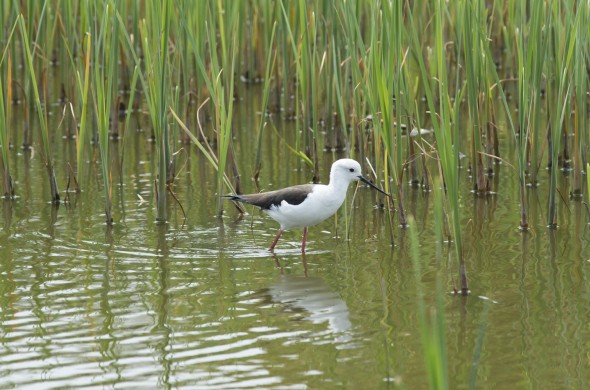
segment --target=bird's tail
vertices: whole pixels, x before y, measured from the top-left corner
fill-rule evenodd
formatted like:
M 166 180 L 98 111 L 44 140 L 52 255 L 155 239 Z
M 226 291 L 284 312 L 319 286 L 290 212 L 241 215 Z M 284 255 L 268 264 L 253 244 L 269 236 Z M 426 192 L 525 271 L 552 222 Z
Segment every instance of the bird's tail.
M 235 201 L 242 201 L 242 198 L 238 195 L 223 195 L 222 198 Z

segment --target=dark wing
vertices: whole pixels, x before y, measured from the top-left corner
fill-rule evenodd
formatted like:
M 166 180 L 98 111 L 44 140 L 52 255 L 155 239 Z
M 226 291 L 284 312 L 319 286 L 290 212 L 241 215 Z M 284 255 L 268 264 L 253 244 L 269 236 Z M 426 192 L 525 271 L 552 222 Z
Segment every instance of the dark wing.
M 313 184 L 306 184 L 304 185 L 298 185 L 274 191 L 266 192 L 255 194 L 241 195 L 227 196 L 226 198 L 237 201 L 254 205 L 264 210 L 268 210 L 272 206 L 279 206 L 284 201 L 292 205 L 298 205 L 302 203 L 313 190 Z

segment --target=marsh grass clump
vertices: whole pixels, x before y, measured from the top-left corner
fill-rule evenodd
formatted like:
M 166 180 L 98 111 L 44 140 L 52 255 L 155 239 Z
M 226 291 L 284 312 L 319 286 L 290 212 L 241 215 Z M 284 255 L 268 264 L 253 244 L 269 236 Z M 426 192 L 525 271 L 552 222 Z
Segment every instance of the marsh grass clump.
M 93 74 L 92 93 L 95 111 L 98 134 L 98 140 L 101 170 L 103 181 L 105 208 L 105 216 L 107 225 L 112 225 L 114 221 L 112 213 L 112 168 L 109 133 L 111 123 L 111 105 L 117 78 L 115 65 L 118 57 L 118 25 L 114 16 L 112 5 L 107 4 L 101 9 L 95 7 L 95 14 L 100 22 L 92 31 L 92 35 L 99 34 L 100 38 L 92 49 L 93 67 Z M 107 26 L 114 26 L 108 29 Z
M 3 51 L 0 60 L 0 139 L 2 152 L 1 153 L 1 161 L 3 169 L 3 199 L 14 199 L 15 195 L 14 184 L 10 169 L 10 161 L 8 152 L 11 146 L 11 135 L 9 129 L 11 121 L 12 101 L 13 92 L 12 89 L 12 73 L 11 54 L 7 51 L 8 44 Z M 15 24 L 7 40 L 9 42 L 17 24 Z M 4 31 L 0 31 L 0 37 L 3 37 Z M 0 39 L 1 42 L 5 39 Z
M 34 64 L 34 55 L 29 38 L 29 34 L 22 15 L 21 14 L 18 20 L 21 36 L 21 42 L 24 53 L 26 69 L 33 94 L 34 107 L 37 111 L 40 128 L 40 137 L 42 146 L 44 162 L 46 169 L 49 182 L 52 204 L 60 204 L 60 194 L 58 188 L 57 180 L 54 169 L 48 124 L 47 111 L 47 78 L 46 71 L 42 72 L 41 85 L 38 84 Z M 41 92 L 43 92 L 44 104 L 41 101 Z

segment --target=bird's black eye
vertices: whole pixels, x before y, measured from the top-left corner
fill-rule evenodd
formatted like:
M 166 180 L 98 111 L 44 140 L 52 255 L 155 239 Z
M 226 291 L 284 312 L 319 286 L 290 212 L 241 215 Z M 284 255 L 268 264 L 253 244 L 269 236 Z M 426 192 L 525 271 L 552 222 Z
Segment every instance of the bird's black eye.
M 354 172 L 356 170 L 353 168 L 349 168 L 350 173 L 351 172 Z

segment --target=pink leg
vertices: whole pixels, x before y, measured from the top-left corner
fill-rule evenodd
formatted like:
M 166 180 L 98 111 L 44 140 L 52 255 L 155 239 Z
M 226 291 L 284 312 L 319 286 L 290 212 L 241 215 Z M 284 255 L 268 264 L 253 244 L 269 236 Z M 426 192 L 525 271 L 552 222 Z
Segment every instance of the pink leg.
M 305 250 L 307 238 L 307 234 L 308 228 L 306 227 L 304 227 L 303 234 L 302 245 L 301 249 L 302 253 L 305 253 Z
M 269 251 L 274 251 L 274 249 L 276 245 L 284 230 L 281 228 L 275 238 L 270 248 L 269 247 Z
M 302 261 L 304 268 L 304 276 L 307 277 L 308 277 L 308 267 L 306 259 L 306 255 L 305 252 L 302 252 Z

